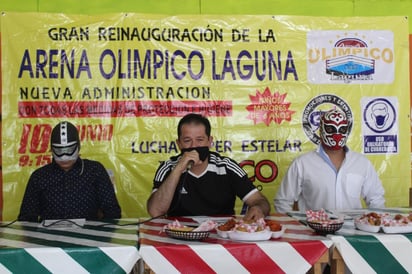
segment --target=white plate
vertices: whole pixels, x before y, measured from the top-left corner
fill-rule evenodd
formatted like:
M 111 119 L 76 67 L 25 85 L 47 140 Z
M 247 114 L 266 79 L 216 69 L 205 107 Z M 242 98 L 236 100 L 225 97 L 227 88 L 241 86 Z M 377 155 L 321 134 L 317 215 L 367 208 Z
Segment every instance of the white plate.
M 220 236 L 222 238 L 229 238 L 228 233 L 229 232 L 231 231 L 225 231 L 219 230 L 217 227 L 216 229 L 218 236 Z
M 279 231 L 272 231 L 272 236 L 270 237 L 277 239 L 275 238 L 279 238 L 282 237 L 286 229 L 285 226 L 282 225 L 282 229 Z
M 379 226 L 372 225 L 366 224 L 360 222 L 359 219 L 355 219 L 354 223 L 356 228 L 363 231 L 376 233 L 379 232 L 379 231 L 381 227 Z
M 388 226 L 386 225 L 382 225 L 385 223 L 389 223 L 393 220 L 394 216 L 385 214 L 384 218 L 383 216 L 384 220 L 382 220 L 382 224 L 378 226 L 370 225 L 360 221 L 360 217 L 356 218 L 354 221 L 355 227 L 360 230 L 368 232 L 372 232 L 374 233 L 379 232 L 382 228 L 382 232 L 389 234 L 402 233 L 412 233 L 412 222 L 407 224 L 401 225 L 392 225 Z
M 268 230 L 262 230 L 264 231 L 254 232 L 250 232 L 234 231 L 230 231 L 227 233 L 229 238 L 233 240 L 246 241 L 258 241 L 269 240 L 272 236 L 272 231 Z
M 412 225 L 405 225 L 401 226 L 382 226 L 382 231 L 383 229 L 384 233 L 411 233 L 412 231 Z

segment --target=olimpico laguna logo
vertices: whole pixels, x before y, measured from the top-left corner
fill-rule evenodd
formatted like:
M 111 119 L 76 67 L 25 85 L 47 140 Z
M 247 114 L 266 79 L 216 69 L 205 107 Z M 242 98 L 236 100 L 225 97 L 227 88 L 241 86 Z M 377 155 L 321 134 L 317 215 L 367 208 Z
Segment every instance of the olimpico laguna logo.
M 322 114 L 334 108 L 338 109 L 345 113 L 348 120 L 353 121 L 353 115 L 351 110 L 348 104 L 341 98 L 333 94 L 322 94 L 313 98 L 308 102 L 303 111 L 302 120 L 302 126 L 305 133 L 308 138 L 315 144 L 320 144 L 319 128 L 320 124 L 320 118 Z M 352 123 L 351 121 L 348 131 L 349 136 L 352 129 Z
M 308 61 L 308 81 L 314 83 L 334 84 L 385 83 L 391 83 L 394 79 L 394 52 L 393 33 L 390 31 L 313 31 L 308 33 L 307 37 Z

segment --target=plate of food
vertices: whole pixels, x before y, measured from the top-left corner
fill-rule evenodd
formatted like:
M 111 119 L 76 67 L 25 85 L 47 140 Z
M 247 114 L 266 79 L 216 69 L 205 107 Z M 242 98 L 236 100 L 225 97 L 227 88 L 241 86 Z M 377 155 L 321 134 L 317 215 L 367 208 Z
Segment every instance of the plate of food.
M 176 220 L 164 226 L 164 230 L 167 235 L 172 238 L 184 240 L 202 240 L 208 238 L 211 230 L 215 227 L 215 223 L 211 221 L 206 221 L 200 224 L 198 227 L 182 225 L 178 220 Z
M 312 228 L 317 233 L 321 235 L 333 234 L 342 228 L 342 227 L 344 223 L 343 221 L 338 221 L 334 219 L 327 219 L 329 220 L 315 221 L 307 221 L 308 226 Z
M 394 214 L 384 213 L 370 212 L 356 218 L 354 222 L 356 228 L 363 231 L 376 233 L 381 231 L 385 233 L 391 234 L 396 233 L 412 233 L 412 214 Z
M 285 231 L 286 231 L 286 227 L 281 225 L 281 224 L 273 220 L 265 220 L 266 224 L 269 228 L 272 233 L 272 238 L 276 238 L 275 239 L 282 237 Z
M 412 215 L 410 214 L 406 215 L 400 214 L 396 214 L 394 215 L 390 215 L 382 220 L 382 231 L 389 234 L 394 233 L 411 233 L 412 231 Z
M 187 229 L 186 227 L 183 231 L 180 227 L 179 229 L 165 229 L 166 234 L 170 237 L 172 238 L 184 240 L 202 240 L 208 237 L 209 237 L 210 232 L 208 231 L 193 231 L 194 227 L 189 230 L 185 230 Z
M 278 238 L 282 236 L 284 232 L 284 230 L 280 224 L 274 221 L 261 219 L 255 222 L 247 222 L 241 219 L 237 219 L 231 218 L 224 223 L 216 226 L 216 230 L 218 235 L 222 238 L 228 238 L 233 240 L 246 241 L 260 241 L 267 240 L 271 238 Z
M 383 219 L 388 214 L 382 214 L 375 212 L 369 212 L 355 218 L 354 221 L 355 227 L 360 230 L 368 232 L 376 233 L 380 231 Z
M 389 234 L 406 233 L 412 233 L 412 225 L 399 225 L 395 226 L 382 226 L 382 231 L 385 233 Z
M 376 233 L 380 231 L 381 227 L 380 225 L 373 225 L 366 223 L 364 223 L 360 221 L 357 219 L 356 218 L 354 223 L 356 228 L 363 231 L 369 232 Z
M 321 235 L 333 234 L 342 228 L 344 221 L 343 217 L 338 217 L 334 215 L 332 218 L 324 209 L 323 209 L 317 211 L 313 210 L 307 210 L 306 213 L 306 220 L 309 227 L 313 229 L 317 233 Z
M 225 222 L 226 223 L 218 224 L 216 227 L 217 234 L 222 238 L 229 238 L 229 237 L 228 233 L 234 228 L 237 222 L 234 218 L 230 218 L 230 219 Z
M 272 236 L 272 232 L 268 229 L 266 227 L 266 229 L 254 232 L 250 232 L 238 230 L 233 230 L 228 232 L 228 235 L 229 239 L 241 241 L 260 241 L 269 240 Z

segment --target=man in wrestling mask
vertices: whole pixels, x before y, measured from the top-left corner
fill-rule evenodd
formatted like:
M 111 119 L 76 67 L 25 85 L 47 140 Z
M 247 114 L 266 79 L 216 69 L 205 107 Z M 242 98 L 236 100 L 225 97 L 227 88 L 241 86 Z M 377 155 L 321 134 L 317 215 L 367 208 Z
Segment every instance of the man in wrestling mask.
M 20 210 L 18 220 L 38 222 L 48 219 L 75 219 L 79 218 L 92 219 L 112 219 L 121 217 L 121 210 L 114 191 L 114 187 L 106 170 L 100 162 L 80 158 L 80 142 L 78 130 L 74 125 L 66 121 L 57 124 L 53 129 L 51 133 L 51 141 L 52 161 L 34 171 L 31 175 L 27 184 Z
M 357 209 L 362 208 L 362 199 L 369 208 L 381 208 L 385 207 L 384 189 L 376 171 L 371 162 L 363 155 L 349 149 L 346 145 L 351 126 L 351 122 L 341 110 L 333 109 L 321 115 L 319 130 L 320 143 L 316 150 L 305 153 L 294 159 L 282 181 L 274 200 L 274 205 L 277 212 L 283 213 L 297 209 L 304 212 L 310 209 L 314 210 L 325 209 L 331 210 L 338 209 Z

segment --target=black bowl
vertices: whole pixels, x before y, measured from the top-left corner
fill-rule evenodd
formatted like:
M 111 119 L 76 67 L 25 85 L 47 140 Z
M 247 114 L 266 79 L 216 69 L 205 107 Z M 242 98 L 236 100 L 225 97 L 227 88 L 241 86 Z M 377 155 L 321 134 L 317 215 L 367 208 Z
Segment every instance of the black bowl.
M 333 234 L 340 229 L 341 229 L 344 223 L 343 222 L 335 223 L 328 223 L 314 222 L 310 222 L 308 221 L 307 223 L 309 227 L 310 227 L 316 231 L 317 233 L 322 235 Z
M 170 237 L 177 239 L 186 240 L 196 241 L 197 240 L 202 240 L 208 237 L 210 232 L 208 231 L 181 231 L 177 230 L 165 229 L 166 234 Z

